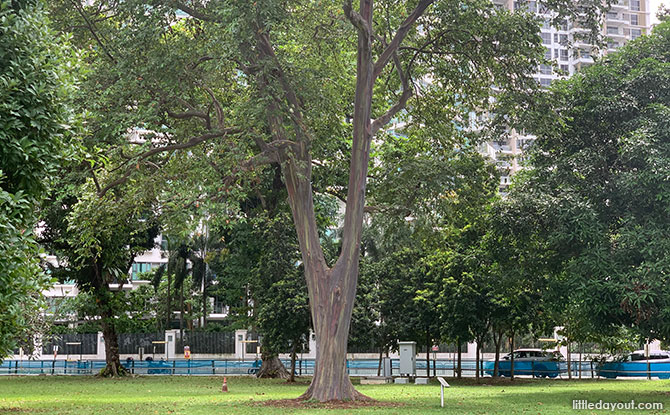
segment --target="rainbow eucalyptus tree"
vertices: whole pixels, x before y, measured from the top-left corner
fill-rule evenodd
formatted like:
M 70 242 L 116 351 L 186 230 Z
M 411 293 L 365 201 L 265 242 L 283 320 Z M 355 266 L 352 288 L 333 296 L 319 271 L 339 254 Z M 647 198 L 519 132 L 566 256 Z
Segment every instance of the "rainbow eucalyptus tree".
M 360 246 L 371 148 L 386 137 L 389 122 L 413 123 L 413 114 L 422 111 L 447 131 L 467 122 L 469 110 L 489 111 L 491 86 L 496 85 L 501 97 L 509 92 L 520 98 L 536 87 L 529 74 L 535 71 L 542 53 L 538 23 L 532 15 L 496 8 L 490 1 L 362 1 L 356 5 L 347 0 L 341 5 L 315 0 L 266 0 L 253 2 L 189 0 L 160 0 L 152 2 L 124 1 L 65 2 L 55 9 L 64 30 L 75 30 L 75 38 L 87 51 L 96 68 L 90 86 L 100 90 L 90 111 L 104 111 L 108 131 L 140 126 L 154 135 L 138 146 L 116 139 L 116 163 L 99 193 L 137 177 L 148 165 L 176 197 L 165 197 L 167 208 L 176 208 L 195 199 L 213 213 L 216 204 L 234 199 L 240 184 L 254 186 L 254 178 L 267 164 L 280 164 L 297 235 L 305 272 L 317 345 L 315 375 L 303 398 L 321 401 L 366 399 L 353 388 L 345 368 L 347 340 L 358 277 Z M 339 257 L 329 263 L 321 246 L 314 206 L 315 186 L 338 194 L 346 203 Z M 570 1 L 551 1 L 549 8 L 566 8 Z M 581 4 L 599 6 L 599 0 Z

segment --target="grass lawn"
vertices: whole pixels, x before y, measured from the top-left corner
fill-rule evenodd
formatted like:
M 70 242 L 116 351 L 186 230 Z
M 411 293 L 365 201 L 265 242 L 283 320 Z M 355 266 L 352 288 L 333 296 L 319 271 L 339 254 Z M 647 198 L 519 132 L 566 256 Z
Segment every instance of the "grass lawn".
M 557 380 L 518 380 L 511 384 L 506 379 L 492 384 L 475 385 L 473 380 L 449 380 L 453 387 L 445 392 L 445 408 L 440 407 L 440 389 L 438 385 L 363 385 L 357 387 L 362 393 L 381 401 L 399 403 L 393 407 L 369 407 L 342 409 L 269 407 L 258 403 L 262 400 L 296 398 L 307 388 L 308 379 L 301 379 L 298 384 L 289 385 L 282 381 L 262 380 L 246 377 L 228 377 L 229 393 L 221 393 L 222 377 L 141 377 L 113 380 L 79 376 L 46 377 L 42 376 L 21 377 L 0 376 L 0 414 L 42 413 L 47 414 L 248 414 L 328 413 L 349 414 L 507 414 L 533 415 L 538 414 L 605 414 L 611 411 L 572 411 L 572 399 L 586 399 L 591 401 L 628 402 L 633 399 L 639 402 L 662 402 L 666 408 L 660 411 L 639 411 L 621 410 L 614 412 L 622 414 L 670 414 L 670 381 L 622 380 L 575 381 Z

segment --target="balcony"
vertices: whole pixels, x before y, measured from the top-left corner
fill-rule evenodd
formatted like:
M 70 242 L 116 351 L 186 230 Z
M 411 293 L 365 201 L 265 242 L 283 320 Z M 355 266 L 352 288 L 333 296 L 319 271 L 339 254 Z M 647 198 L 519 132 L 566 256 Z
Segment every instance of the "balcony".
M 594 62 L 593 58 L 589 55 L 585 55 L 583 56 L 575 57 L 571 62 L 572 65 L 582 65 L 589 65 L 594 63 Z
M 609 25 L 625 25 L 629 23 L 629 21 L 624 19 L 623 14 L 618 14 L 615 16 L 608 15 L 606 19 L 606 24 Z
M 614 11 L 619 10 L 628 10 L 628 8 L 629 6 L 627 1 L 619 1 L 621 2 L 613 3 L 611 4 L 610 9 L 610 10 Z

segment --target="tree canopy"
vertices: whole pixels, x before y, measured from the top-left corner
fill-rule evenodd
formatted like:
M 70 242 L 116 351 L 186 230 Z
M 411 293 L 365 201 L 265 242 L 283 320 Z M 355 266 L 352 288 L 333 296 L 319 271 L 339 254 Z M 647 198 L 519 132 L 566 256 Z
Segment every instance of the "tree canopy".
M 670 264 L 668 254 L 670 171 L 670 140 L 668 135 L 670 114 L 670 25 L 663 23 L 655 28 L 652 34 L 634 41 L 568 80 L 560 82 L 552 89 L 546 106 L 540 107 L 530 121 L 538 135 L 532 154 L 532 167 L 512 192 L 510 202 L 519 206 L 520 221 L 527 220 L 538 227 L 526 233 L 543 247 L 535 258 L 552 277 L 552 293 L 562 293 L 554 298 L 554 310 L 569 337 L 587 338 L 619 333 L 621 327 L 633 327 L 643 338 L 667 340 L 670 334 L 667 278 Z

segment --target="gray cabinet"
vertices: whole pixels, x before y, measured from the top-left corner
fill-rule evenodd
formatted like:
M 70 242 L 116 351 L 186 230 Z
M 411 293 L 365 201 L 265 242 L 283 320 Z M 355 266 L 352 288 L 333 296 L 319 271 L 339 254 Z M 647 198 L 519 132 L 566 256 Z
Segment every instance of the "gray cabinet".
M 399 368 L 399 372 L 401 376 L 406 375 L 414 376 L 416 373 L 416 342 L 412 341 L 399 341 L 399 353 L 400 359 Z

